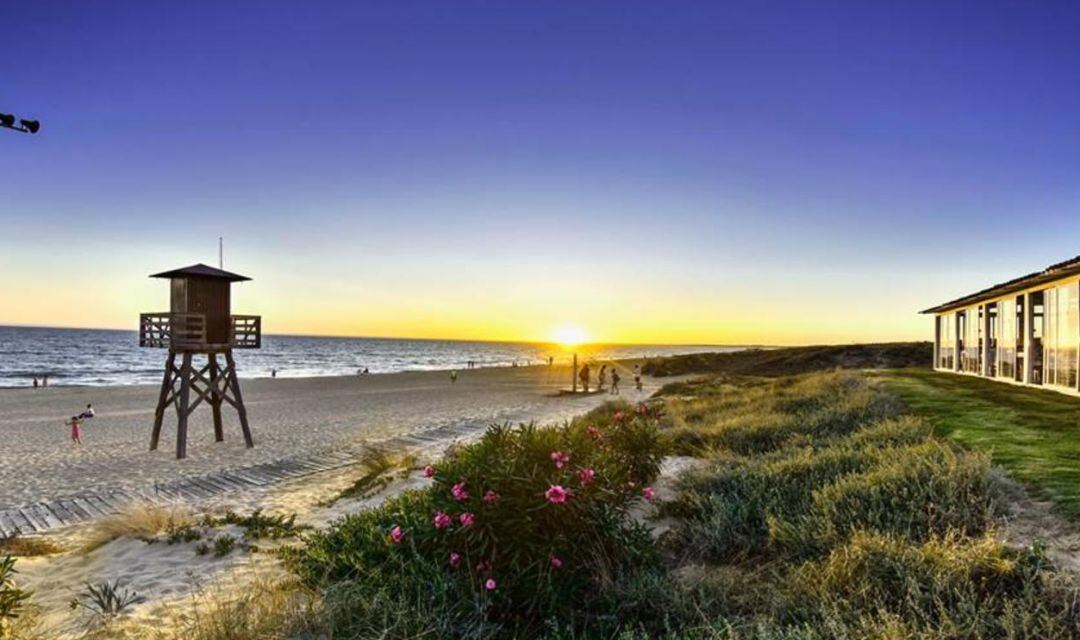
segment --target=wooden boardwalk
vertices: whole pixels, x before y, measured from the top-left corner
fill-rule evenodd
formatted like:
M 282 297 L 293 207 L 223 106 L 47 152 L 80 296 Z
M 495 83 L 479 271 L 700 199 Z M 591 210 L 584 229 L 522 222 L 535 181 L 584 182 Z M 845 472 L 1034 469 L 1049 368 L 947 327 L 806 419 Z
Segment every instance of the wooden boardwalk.
M 121 488 L 90 491 L 60 499 L 0 509 L 0 538 L 18 535 L 33 535 L 115 514 L 138 502 L 165 504 L 180 502 L 194 504 L 233 492 L 265 487 L 276 483 L 358 464 L 372 447 L 396 451 L 426 448 L 438 443 L 479 434 L 485 427 L 474 425 L 447 425 L 441 427 L 347 448 L 283 459 L 240 468 L 221 470 L 208 474 L 161 483 L 141 489 Z

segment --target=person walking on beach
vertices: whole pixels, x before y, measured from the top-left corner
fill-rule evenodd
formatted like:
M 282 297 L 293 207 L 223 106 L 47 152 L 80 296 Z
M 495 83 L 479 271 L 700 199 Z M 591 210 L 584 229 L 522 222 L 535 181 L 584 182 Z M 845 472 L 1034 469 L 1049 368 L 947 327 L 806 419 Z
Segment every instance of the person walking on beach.
M 32 385 L 35 390 L 39 387 L 39 382 L 38 378 L 34 375 Z
M 48 385 L 48 376 L 46 375 L 42 377 L 41 387 L 47 387 Z
M 620 395 L 619 385 L 620 378 L 619 374 L 616 368 L 612 366 L 611 375 L 611 388 L 610 393 L 613 395 Z
M 65 424 L 71 426 L 71 438 L 74 444 L 78 445 L 82 445 L 81 434 L 82 428 L 81 430 L 82 424 L 78 416 L 72 416 L 71 420 Z
M 579 370 L 579 379 L 583 387 L 583 389 L 586 394 L 589 393 L 590 368 L 588 364 L 586 364 Z
M 606 375 L 607 365 L 602 365 L 598 374 L 597 391 L 603 391 L 606 380 Z
M 93 408 L 92 404 L 88 404 L 86 408 L 78 417 L 79 420 L 83 420 L 86 419 L 95 417 L 95 412 Z
M 640 392 L 643 390 L 641 369 L 640 365 L 635 364 L 633 370 L 633 375 L 635 383 L 635 387 L 638 392 Z

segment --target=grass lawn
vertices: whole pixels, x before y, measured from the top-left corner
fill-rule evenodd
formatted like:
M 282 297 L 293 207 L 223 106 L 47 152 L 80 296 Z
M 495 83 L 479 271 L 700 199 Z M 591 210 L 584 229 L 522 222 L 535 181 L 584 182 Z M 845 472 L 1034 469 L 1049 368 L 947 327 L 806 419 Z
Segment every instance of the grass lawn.
M 923 369 L 897 369 L 877 374 L 886 382 L 887 388 L 901 397 L 912 411 L 929 419 L 938 433 L 949 437 L 971 448 L 989 452 L 994 463 L 1005 468 L 1035 494 L 1053 500 L 1064 515 L 1075 521 L 1080 521 L 1080 399 L 1049 391 L 1015 386 L 971 377 L 935 372 Z

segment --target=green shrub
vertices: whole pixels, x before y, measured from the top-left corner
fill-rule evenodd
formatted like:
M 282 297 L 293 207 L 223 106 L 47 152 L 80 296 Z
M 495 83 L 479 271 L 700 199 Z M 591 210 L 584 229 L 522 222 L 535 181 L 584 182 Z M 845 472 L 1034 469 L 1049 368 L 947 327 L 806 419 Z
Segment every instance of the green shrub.
M 344 518 L 327 531 L 311 535 L 307 549 L 288 554 L 289 563 L 309 584 L 324 587 L 334 628 L 346 637 L 367 637 L 393 628 L 393 638 L 432 633 L 436 637 L 482 637 L 486 634 L 514 634 L 536 629 L 551 620 L 573 627 L 619 622 L 618 599 L 609 595 L 630 576 L 646 576 L 663 570 L 648 531 L 628 521 L 627 509 L 642 497 L 644 488 L 657 476 L 664 451 L 653 408 L 609 407 L 559 428 L 492 426 L 477 443 L 462 447 L 432 470 L 435 482 L 430 489 L 408 492 L 375 509 Z
M 15 559 L 10 556 L 0 557 L 0 638 L 5 635 L 10 624 L 18 616 L 31 595 L 30 593 L 17 587 L 14 582 L 14 576 L 17 572 L 14 567 Z
M 783 451 L 784 456 L 760 457 L 739 462 L 727 462 L 688 474 L 680 482 L 680 496 L 672 505 L 665 508 L 665 513 L 682 518 L 672 543 L 694 556 L 716 560 L 763 553 L 770 542 L 769 522 L 776 519 L 789 520 L 805 514 L 812 508 L 814 490 L 847 475 L 868 469 L 879 463 L 881 455 L 877 450 L 840 447 L 817 450 L 808 447 Z
M 1047 570 L 1045 557 L 1036 549 L 1014 552 L 990 536 L 968 539 L 954 532 L 914 547 L 902 538 L 857 532 L 848 543 L 833 550 L 827 557 L 801 566 L 790 575 L 783 595 L 781 616 L 797 622 L 820 624 L 833 619 L 853 628 L 905 629 L 909 637 L 962 638 L 1070 638 L 1080 633 L 1080 618 L 1071 603 L 1076 594 L 1064 588 Z
M 219 558 L 227 555 L 233 551 L 236 545 L 236 538 L 227 534 L 222 534 L 213 539 L 213 548 L 214 556 Z
M 862 530 L 905 537 L 914 541 L 923 541 L 952 530 L 968 535 L 980 535 L 990 526 L 995 509 L 997 490 L 991 479 L 989 461 L 985 455 L 964 452 L 937 440 L 912 447 L 889 450 L 881 465 L 865 472 L 847 476 L 814 491 L 812 505 L 807 516 L 788 521 L 772 520 L 773 537 L 782 544 L 801 553 L 818 553 L 844 541 L 853 531 Z
M 869 425 L 855 431 L 844 438 L 843 444 L 853 447 L 893 447 L 914 445 L 922 443 L 929 439 L 933 428 L 925 419 L 916 416 L 904 415 L 898 417 L 885 419 Z
M 864 377 L 850 373 L 829 373 L 773 380 L 746 379 L 736 381 L 725 379 L 717 383 L 721 389 L 689 396 L 668 398 L 665 405 L 672 428 L 670 436 L 679 452 L 698 455 L 711 449 L 725 449 L 741 455 L 754 455 L 778 450 L 786 447 L 810 444 L 851 433 L 866 423 L 896 416 L 902 408 L 898 401 L 870 384 Z

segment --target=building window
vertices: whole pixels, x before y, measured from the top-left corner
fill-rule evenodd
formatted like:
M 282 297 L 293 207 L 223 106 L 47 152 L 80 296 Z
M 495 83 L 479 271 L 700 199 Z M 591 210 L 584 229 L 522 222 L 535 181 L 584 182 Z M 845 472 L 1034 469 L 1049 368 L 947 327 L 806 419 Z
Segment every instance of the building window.
M 1015 379 L 1016 373 L 1017 338 L 1018 332 L 1016 306 L 1015 300 L 1009 299 L 998 303 L 998 311 L 995 318 L 996 328 L 996 347 L 995 351 L 997 360 L 996 375 L 1000 378 Z
M 1043 333 L 1044 361 L 1044 380 L 1046 384 L 1071 388 L 1077 388 L 1078 347 L 1080 343 L 1080 284 L 1073 283 L 1049 289 L 1045 292 L 1044 303 L 1044 328 Z
M 972 373 L 981 373 L 981 333 L 980 329 L 981 315 L 978 308 L 971 308 L 962 312 L 963 324 L 961 362 L 961 371 Z
M 943 369 L 954 370 L 955 343 L 955 334 L 954 330 L 955 318 L 953 314 L 944 314 L 937 316 L 939 345 L 938 350 L 938 367 Z

